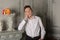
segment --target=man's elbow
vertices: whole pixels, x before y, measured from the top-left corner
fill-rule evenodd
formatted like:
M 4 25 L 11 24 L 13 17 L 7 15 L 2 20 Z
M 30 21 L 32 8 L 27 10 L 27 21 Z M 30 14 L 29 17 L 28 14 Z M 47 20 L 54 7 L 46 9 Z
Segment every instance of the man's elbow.
M 22 29 L 18 27 L 18 30 Z

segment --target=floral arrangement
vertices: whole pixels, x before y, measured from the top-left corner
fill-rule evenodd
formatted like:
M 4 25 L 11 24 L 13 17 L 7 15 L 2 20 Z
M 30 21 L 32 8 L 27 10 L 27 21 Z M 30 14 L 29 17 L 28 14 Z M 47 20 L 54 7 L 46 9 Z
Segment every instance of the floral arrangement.
M 2 14 L 5 15 L 10 15 L 11 14 L 11 10 L 8 8 L 6 8 L 2 10 Z

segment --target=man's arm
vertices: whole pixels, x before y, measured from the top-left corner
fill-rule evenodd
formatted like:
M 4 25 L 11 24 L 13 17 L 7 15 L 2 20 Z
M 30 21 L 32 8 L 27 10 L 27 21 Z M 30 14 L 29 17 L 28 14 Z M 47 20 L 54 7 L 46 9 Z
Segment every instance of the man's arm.
M 18 30 L 22 30 L 22 29 L 24 26 L 26 22 L 24 19 L 19 25 L 18 28 Z
M 28 16 L 26 14 L 25 17 L 23 21 L 19 24 L 18 29 L 18 30 L 22 30 L 23 26 L 24 27 L 28 20 Z
M 39 19 L 39 24 L 41 28 L 41 38 L 39 39 L 43 40 L 46 32 L 45 31 L 44 27 L 40 18 Z

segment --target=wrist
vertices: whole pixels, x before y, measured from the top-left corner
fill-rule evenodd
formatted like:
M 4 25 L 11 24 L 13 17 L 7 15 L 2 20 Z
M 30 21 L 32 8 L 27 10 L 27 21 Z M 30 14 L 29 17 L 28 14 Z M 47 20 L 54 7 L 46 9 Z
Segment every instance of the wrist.
M 27 22 L 28 19 L 26 18 L 23 19 Z
M 44 39 L 39 39 L 42 40 Z

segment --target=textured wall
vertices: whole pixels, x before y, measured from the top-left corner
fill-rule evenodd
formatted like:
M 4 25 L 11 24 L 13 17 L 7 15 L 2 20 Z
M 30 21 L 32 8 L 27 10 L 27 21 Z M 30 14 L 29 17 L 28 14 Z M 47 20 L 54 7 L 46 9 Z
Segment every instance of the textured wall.
M 46 26 L 47 31 L 46 29 L 48 35 L 49 35 L 50 38 L 51 36 L 50 40 L 51 38 L 56 40 L 60 40 L 60 31 L 59 33 L 60 29 L 60 10 L 59 12 L 60 8 L 60 4 L 59 6 L 60 2 L 60 0 L 48 0 L 48 6 L 47 19 L 47 28 Z M 55 37 L 55 38 L 54 39 L 54 37 Z
M 58 38 L 60 39 L 60 0 L 54 0 L 53 5 L 53 24 L 55 28 L 54 29 L 55 34 L 54 35 Z

